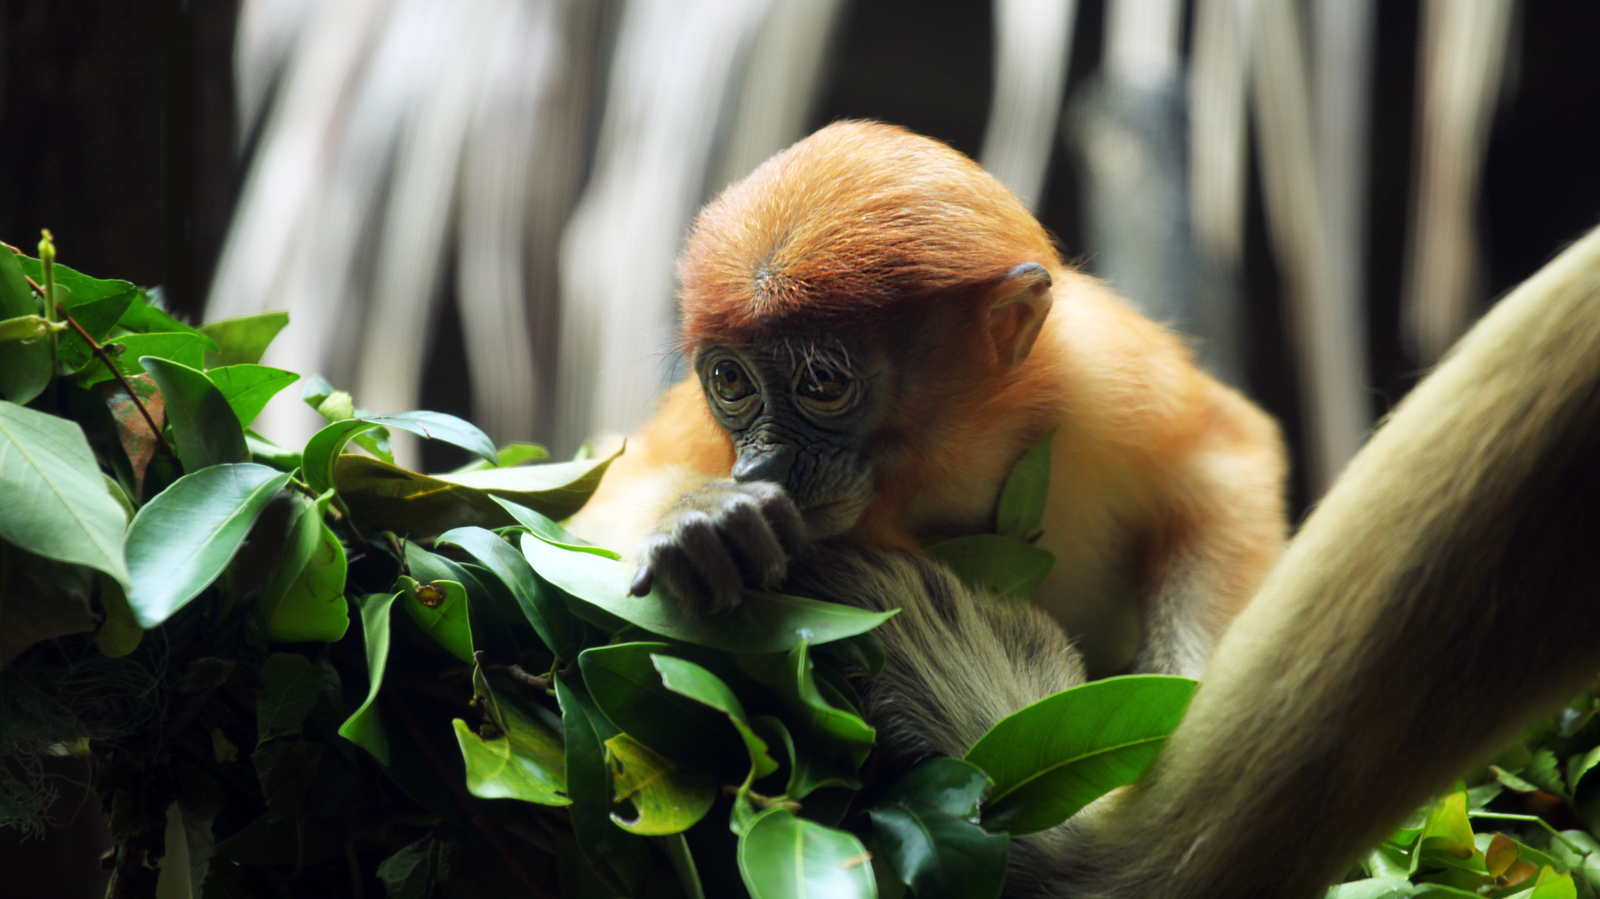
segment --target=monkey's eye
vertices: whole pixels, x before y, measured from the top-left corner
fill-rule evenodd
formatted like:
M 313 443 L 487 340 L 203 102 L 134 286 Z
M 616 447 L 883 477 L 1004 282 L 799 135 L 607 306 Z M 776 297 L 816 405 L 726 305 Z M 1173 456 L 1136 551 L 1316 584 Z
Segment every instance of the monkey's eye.
M 715 364 L 710 375 L 711 387 L 722 400 L 728 403 L 735 403 L 755 393 L 755 387 L 750 377 L 738 363 L 730 359 L 724 359 Z
M 840 407 L 850 399 L 854 382 L 848 374 L 838 371 L 818 368 L 807 370 L 795 387 L 795 392 L 797 396 L 814 404 L 829 407 Z

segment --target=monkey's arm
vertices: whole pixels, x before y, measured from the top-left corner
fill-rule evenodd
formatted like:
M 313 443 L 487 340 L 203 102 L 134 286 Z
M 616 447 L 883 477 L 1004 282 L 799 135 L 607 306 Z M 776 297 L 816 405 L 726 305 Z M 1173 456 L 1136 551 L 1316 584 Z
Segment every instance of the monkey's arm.
M 1600 301 L 1600 232 L 1592 232 L 1501 302 L 1403 403 L 1337 482 L 1220 644 L 1190 712 L 1144 781 L 1112 807 L 1086 819 L 1071 850 L 1035 859 L 1052 868 L 1048 896 L 1147 897 L 1315 896 L 1369 846 L 1462 770 L 1514 736 L 1529 718 L 1569 698 L 1600 669 Z

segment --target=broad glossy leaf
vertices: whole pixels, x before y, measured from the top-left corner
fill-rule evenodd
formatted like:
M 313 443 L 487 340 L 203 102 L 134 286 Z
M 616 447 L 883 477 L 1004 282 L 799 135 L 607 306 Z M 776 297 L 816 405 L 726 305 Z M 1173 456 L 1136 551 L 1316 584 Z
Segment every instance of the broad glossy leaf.
M 512 525 L 516 521 L 486 493 L 406 470 L 381 460 L 362 455 L 344 454 L 336 459 L 334 478 L 341 496 L 358 519 L 378 529 L 389 530 L 415 538 L 438 534 L 454 528 L 471 526 L 498 528 Z
M 248 428 L 272 397 L 298 379 L 298 375 L 284 370 L 253 364 L 237 364 L 208 370 L 204 374 L 222 393 L 233 410 L 242 427 Z
M 58 287 L 65 287 L 72 293 L 75 305 L 129 293 L 138 294 L 138 288 L 130 282 L 118 279 L 100 279 L 85 275 L 56 261 L 52 266 L 52 277 Z M 18 254 L 14 258 L 19 267 L 18 272 L 43 285 L 42 264 L 38 258 Z
M 303 452 L 303 470 L 307 483 L 314 491 L 321 493 L 335 485 L 335 465 L 346 443 L 357 434 L 379 427 L 375 423 L 354 419 L 346 419 L 333 422 L 320 430 L 307 443 Z
M 593 494 L 607 468 L 623 451 L 619 451 L 608 458 L 492 469 L 456 474 L 438 475 L 439 480 L 472 488 L 503 498 L 535 510 L 554 520 L 562 520 L 576 513 Z
M 124 375 L 137 374 L 147 370 L 139 361 L 144 357 L 152 357 L 169 361 L 197 370 L 203 367 L 205 352 L 214 346 L 209 339 L 196 333 L 172 332 L 125 334 L 106 341 L 104 346 L 109 353 L 114 353 L 113 362 Z M 87 386 L 114 378 L 104 365 L 95 365 L 84 370 L 82 384 Z
M 783 808 L 765 811 L 750 823 L 738 840 L 737 859 L 745 884 L 753 899 L 875 899 L 877 894 L 867 852 L 858 839 L 851 834 L 802 819 Z
M 581 640 L 581 624 L 569 614 L 563 602 L 538 581 L 525 559 L 503 539 L 482 528 L 470 527 L 453 529 L 439 536 L 437 543 L 458 545 L 484 565 L 510 589 L 522 611 L 546 645 L 562 660 L 571 659 L 577 655 Z
M 979 819 L 979 807 L 992 786 L 992 781 L 982 769 L 971 763 L 960 759 L 940 757 L 924 762 L 901 777 L 880 795 L 880 804 L 908 803 L 925 806 L 976 823 Z
M 392 763 L 390 747 L 377 702 L 386 668 L 390 645 L 390 617 L 393 604 L 400 593 L 368 594 L 359 601 L 368 668 L 369 690 L 367 697 L 339 728 L 338 734 L 364 749 L 386 768 Z
M 967 752 L 965 759 L 983 769 L 995 781 L 991 796 L 982 813 L 986 828 L 1023 836 L 1055 826 L 1101 795 L 1138 778 L 1179 723 L 1193 694 L 1195 682 L 1185 678 L 1154 675 L 1136 675 L 1095 681 L 1056 694 L 1017 711 L 995 725 Z
M 1420 845 L 1422 849 L 1439 851 L 1459 859 L 1471 859 L 1475 850 L 1474 834 L 1467 813 L 1467 797 L 1465 791 L 1457 791 L 1443 797 L 1430 808 L 1421 833 Z
M 655 753 L 623 732 L 605 741 L 607 756 L 613 779 L 615 795 L 618 801 L 631 801 L 637 816 L 629 820 L 613 812 L 612 821 L 627 831 L 643 835 L 664 835 L 682 832 L 701 819 L 713 804 L 716 794 L 716 783 L 708 777 L 681 769 L 669 760 Z
M 996 512 L 996 533 L 1022 539 L 1040 527 L 1046 503 L 1051 467 L 1051 445 L 1055 432 L 1054 428 L 1016 462 L 1003 487 Z
M 70 421 L 0 400 L 0 539 L 24 550 L 54 560 L 84 565 L 104 572 L 126 585 L 129 577 L 121 546 L 127 523 L 122 509 L 105 488 L 101 474 L 81 427 Z M 0 256 L 10 255 L 0 247 Z
M 511 467 L 528 463 L 542 461 L 549 458 L 549 451 L 540 444 L 513 442 L 498 448 L 494 465 L 483 459 L 476 459 L 452 471 L 448 474 L 461 474 L 500 467 Z
M 245 539 L 259 514 L 288 481 L 290 475 L 251 463 L 217 465 L 183 476 L 139 510 L 127 533 L 125 553 L 130 581 L 128 599 L 144 628 L 155 627 L 195 597 L 219 576 Z
M 402 592 L 403 606 L 413 621 L 439 645 L 461 661 L 470 664 L 474 662 L 473 647 L 466 589 L 458 582 L 446 580 L 435 580 L 422 584 L 410 577 L 401 576 L 399 582 Z
M 94 388 L 94 394 L 104 400 L 115 425 L 117 439 L 126 456 L 135 491 L 142 496 L 145 477 L 158 449 L 155 430 L 151 427 L 152 420 L 156 428 L 162 428 L 166 421 L 165 401 L 152 377 L 147 372 L 136 375 L 126 376 L 125 380 L 132 394 L 118 382 L 105 382 Z
M 474 732 L 462 719 L 454 719 L 453 724 L 466 767 L 467 787 L 473 795 L 487 799 L 508 798 L 554 806 L 563 806 L 571 803 L 566 794 L 563 747 L 560 737 L 509 704 L 501 704 L 499 708 L 504 726 L 503 731 L 487 739 Z
M 342 638 L 349 625 L 349 610 L 344 595 L 347 568 L 345 552 L 340 542 L 323 521 L 331 495 L 330 491 L 313 502 L 300 501 L 289 531 L 283 555 L 263 586 L 258 602 L 258 613 L 268 640 L 283 642 L 317 641 L 334 642 Z
M 271 311 L 203 324 L 198 330 L 216 343 L 217 351 L 208 355 L 207 365 L 212 367 L 259 363 L 268 345 L 287 324 L 289 319 L 288 313 L 283 311 Z
M 750 764 L 739 731 L 730 722 L 728 714 L 665 686 L 651 656 L 669 650 L 665 643 L 620 643 L 586 650 L 578 657 L 585 684 L 599 707 L 616 727 L 677 765 L 713 773 L 727 783 L 742 780 Z M 695 684 L 709 694 L 714 689 L 704 682 Z M 681 679 L 687 684 L 690 675 L 683 671 Z M 716 679 L 702 669 L 706 678 Z
M 427 439 L 438 440 L 461 447 L 476 454 L 492 465 L 497 463 L 498 455 L 493 443 L 479 428 L 458 417 L 444 413 L 429 411 L 412 411 L 387 415 L 367 416 L 366 420 L 385 426 L 409 431 Z
M 612 616 L 657 634 L 685 642 L 732 652 L 751 653 L 788 652 L 803 642 L 824 643 L 865 633 L 891 617 L 895 612 L 875 613 L 838 604 L 760 591 L 746 591 L 745 600 L 731 612 L 713 619 L 684 613 L 655 590 L 643 598 L 628 595 L 633 572 L 628 565 L 590 552 L 571 550 L 530 535 L 522 541 L 523 553 L 541 577 L 579 601 L 572 610 L 581 617 Z
M 589 544 L 543 514 L 518 504 L 496 497 L 492 497 L 495 502 L 509 513 L 518 524 L 529 529 L 531 533 L 546 541 L 565 549 L 590 553 L 621 562 L 621 556 L 614 551 Z
M 753 779 L 764 777 L 777 769 L 777 763 L 768 753 L 766 745 L 752 730 L 749 718 L 734 692 L 719 678 L 703 667 L 687 660 L 664 654 L 652 654 L 650 658 L 665 688 L 701 703 L 726 715 L 738 732 L 748 752 Z
M 1576 899 L 1577 895 L 1576 886 L 1570 874 L 1559 874 L 1551 867 L 1545 866 L 1540 871 L 1536 882 L 1528 899 Z
M 991 591 L 998 600 L 1028 602 L 1049 574 L 1055 563 L 1055 554 L 1012 537 L 998 534 L 980 534 L 946 540 L 929 547 L 927 551 L 929 556 L 948 565 L 961 580 L 970 586 Z
M 899 880 L 912 889 L 918 899 L 998 899 L 1004 882 L 1010 838 L 1003 834 L 990 834 L 976 824 L 939 810 L 911 803 L 869 808 L 874 834 Z
M 10 341 L 0 343 L 0 397 L 16 403 L 27 403 L 42 393 L 51 378 L 51 361 L 49 344 L 45 340 L 28 343 Z M 38 314 L 43 311 L 26 280 L 17 255 L 8 249 L 0 247 L 0 320 Z
M 146 356 L 140 360 L 160 388 L 178 451 L 186 472 L 192 473 L 217 464 L 247 462 L 250 455 L 239 420 L 222 392 L 199 370 L 167 360 Z
M 875 742 L 875 730 L 859 716 L 829 702 L 818 687 L 807 645 L 803 643 L 789 653 L 774 685 L 785 711 L 785 722 L 793 741 L 792 768 L 787 792 L 790 798 L 801 799 L 819 787 L 837 786 L 855 789 L 861 786 L 857 773 Z
M 554 681 L 562 713 L 567 791 L 572 803 L 568 811 L 577 845 L 591 861 L 600 862 L 616 856 L 641 860 L 646 849 L 636 836 L 623 831 L 612 823 L 613 799 L 612 777 L 606 758 L 605 741 L 617 735 L 616 729 L 581 688 L 570 685 L 558 676 Z

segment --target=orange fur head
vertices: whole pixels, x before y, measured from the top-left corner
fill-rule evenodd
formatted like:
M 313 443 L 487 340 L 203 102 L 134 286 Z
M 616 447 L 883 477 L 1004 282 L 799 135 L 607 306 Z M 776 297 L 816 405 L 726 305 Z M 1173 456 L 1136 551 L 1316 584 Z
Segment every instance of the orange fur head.
M 1045 230 L 1005 187 L 964 155 L 942 143 L 895 126 L 860 121 L 832 123 L 769 160 L 742 181 L 726 189 L 700 213 L 679 263 L 684 331 L 688 350 L 709 342 L 751 342 L 840 327 L 884 330 L 903 305 L 936 297 L 966 299 L 969 306 L 993 294 L 1015 266 L 1031 263 L 1054 267 L 1059 261 Z

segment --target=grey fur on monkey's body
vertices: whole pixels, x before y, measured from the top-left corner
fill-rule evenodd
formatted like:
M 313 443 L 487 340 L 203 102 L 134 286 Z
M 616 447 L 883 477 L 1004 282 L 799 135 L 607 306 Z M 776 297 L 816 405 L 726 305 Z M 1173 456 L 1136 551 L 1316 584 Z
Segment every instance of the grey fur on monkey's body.
M 1006 896 L 1117 899 L 1316 896 L 1412 810 L 1516 734 L 1529 719 L 1569 698 L 1600 671 L 1600 230 L 1579 241 L 1499 304 L 1388 419 L 1327 495 L 1220 643 L 1190 711 L 1143 781 L 1095 803 L 1060 828 L 1013 845 Z M 881 630 L 890 661 L 866 696 L 868 714 L 883 731 L 882 752 L 906 762 L 930 753 L 959 754 L 998 718 L 1081 677 L 1081 665 L 1042 615 L 1024 607 L 989 607 L 927 561 L 889 553 L 822 549 L 791 572 L 791 588 L 846 602 L 907 609 Z

